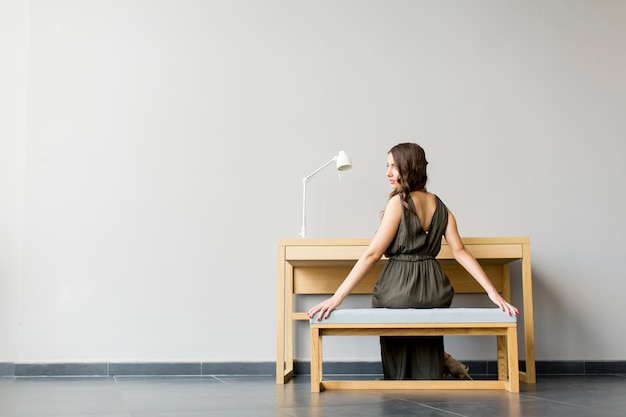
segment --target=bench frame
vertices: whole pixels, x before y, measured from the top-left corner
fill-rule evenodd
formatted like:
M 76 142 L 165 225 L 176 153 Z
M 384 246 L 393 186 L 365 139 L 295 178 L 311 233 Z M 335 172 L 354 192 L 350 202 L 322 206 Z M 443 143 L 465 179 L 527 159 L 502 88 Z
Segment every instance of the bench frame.
M 311 392 L 320 392 L 320 390 L 339 390 L 362 389 L 385 390 L 394 389 L 398 390 L 411 389 L 502 389 L 515 393 L 519 392 L 519 373 L 517 335 L 517 326 L 516 322 L 496 323 L 408 323 L 357 324 L 353 323 L 337 324 L 326 323 L 322 322 L 310 323 L 311 365 Z M 498 380 L 403 380 L 399 381 L 391 380 L 324 380 L 322 366 L 323 362 L 322 341 L 323 336 L 477 336 L 496 336 L 497 342 L 498 370 Z

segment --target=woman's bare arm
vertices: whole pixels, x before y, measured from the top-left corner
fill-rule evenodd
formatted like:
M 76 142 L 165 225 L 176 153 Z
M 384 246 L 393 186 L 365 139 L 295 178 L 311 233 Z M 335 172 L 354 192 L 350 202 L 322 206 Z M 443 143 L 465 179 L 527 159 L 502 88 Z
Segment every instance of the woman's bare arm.
M 313 317 L 316 313 L 320 313 L 318 321 L 322 318 L 328 318 L 329 314 L 342 303 L 342 302 L 373 268 L 380 259 L 391 243 L 396 234 L 399 227 L 402 213 L 402 207 L 398 196 L 395 196 L 388 201 L 378 230 L 364 253 L 358 260 L 350 272 L 336 291 L 333 296 L 323 301 L 312 308 L 308 312 L 309 317 Z
M 456 261 L 484 288 L 492 302 L 498 306 L 501 310 L 509 315 L 515 315 L 519 314 L 519 310 L 515 307 L 503 299 L 476 259 L 467 249 L 464 245 L 459 235 L 456 220 L 452 213 L 448 211 L 448 223 L 444 235 L 448 245 Z

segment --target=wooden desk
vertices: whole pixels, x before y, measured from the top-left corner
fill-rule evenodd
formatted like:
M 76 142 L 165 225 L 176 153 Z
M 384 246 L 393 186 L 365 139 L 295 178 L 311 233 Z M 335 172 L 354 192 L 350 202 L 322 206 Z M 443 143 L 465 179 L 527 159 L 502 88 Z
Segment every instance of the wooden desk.
M 306 312 L 294 312 L 294 294 L 333 294 L 358 259 L 369 245 L 370 239 L 285 239 L 279 241 L 278 252 L 278 301 L 276 379 L 278 384 L 283 384 L 292 378 L 294 367 L 294 320 L 309 320 Z M 488 237 L 486 238 L 464 238 L 463 242 L 485 270 L 490 279 L 507 300 L 511 300 L 510 277 L 510 263 L 521 259 L 522 311 L 524 327 L 523 341 L 525 346 L 526 368 L 525 372 L 520 372 L 520 380 L 527 383 L 536 383 L 534 347 L 534 330 L 530 249 L 529 237 Z M 452 283 L 456 293 L 484 293 L 483 289 L 454 259 L 444 239 L 441 251 L 437 258 Z M 351 294 L 371 294 L 377 278 L 386 260 L 383 258 L 369 275 L 353 290 Z

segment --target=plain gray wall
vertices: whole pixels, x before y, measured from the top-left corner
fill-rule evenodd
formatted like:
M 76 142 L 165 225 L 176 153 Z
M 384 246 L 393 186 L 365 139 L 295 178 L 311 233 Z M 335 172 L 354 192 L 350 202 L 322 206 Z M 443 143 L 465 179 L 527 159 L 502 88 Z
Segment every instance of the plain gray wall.
M 4 0 L 0 9 L 0 100 L 0 362 L 159 361 L 273 361 L 275 357 L 277 241 L 282 238 L 298 238 L 301 212 L 301 179 L 343 149 L 352 157 L 354 168 L 339 177 L 327 168 L 308 184 L 309 237 L 372 237 L 389 190 L 384 175 L 387 149 L 401 141 L 416 141 L 425 147 L 429 161 L 430 188 L 455 212 L 463 236 L 530 236 L 535 294 L 536 354 L 538 360 L 625 360 L 626 342 L 622 329 L 624 204 L 626 108 L 626 2 L 614 1 L 304 1 Z M 332 345 L 329 356 L 351 360 L 377 358 L 374 340 L 365 347 L 349 342 Z M 483 358 L 481 344 L 454 345 L 454 353 L 461 358 Z M 315 300 L 298 300 L 304 308 Z

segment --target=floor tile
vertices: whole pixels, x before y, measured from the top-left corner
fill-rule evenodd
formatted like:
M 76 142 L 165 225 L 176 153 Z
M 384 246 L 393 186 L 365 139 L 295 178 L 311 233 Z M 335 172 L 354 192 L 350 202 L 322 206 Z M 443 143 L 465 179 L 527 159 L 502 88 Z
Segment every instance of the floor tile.
M 521 392 L 517 394 L 500 391 L 436 391 L 330 391 L 319 393 L 310 393 L 309 376 L 301 376 L 284 385 L 277 385 L 271 376 L 243 376 L 139 377 L 129 376 L 107 377 L 0 377 L 0 416 L 5 417 L 220 417 L 252 416 L 257 417 L 394 417 L 415 416 L 446 417 L 482 417 L 486 415 L 520 417 L 595 416 L 599 417 L 622 416 L 626 407 L 626 374 L 589 376 L 548 376 L 539 378 L 536 385 L 521 384 Z

